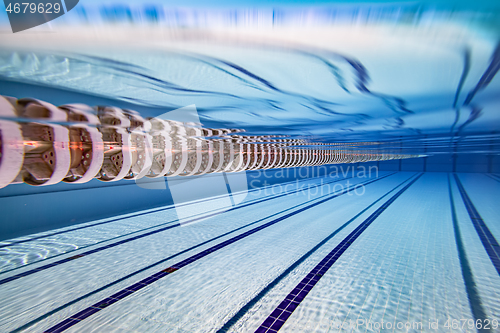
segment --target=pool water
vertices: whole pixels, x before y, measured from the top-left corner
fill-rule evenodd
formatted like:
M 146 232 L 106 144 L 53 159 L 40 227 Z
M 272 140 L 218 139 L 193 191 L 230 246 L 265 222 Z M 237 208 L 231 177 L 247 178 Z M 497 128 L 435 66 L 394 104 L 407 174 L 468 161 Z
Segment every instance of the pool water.
M 494 2 L 417 4 L 387 3 L 299 6 L 217 8 L 171 8 L 161 2 L 149 6 L 132 2 L 123 5 L 101 4 L 89 0 L 53 23 L 13 35 L 5 18 L 0 23 L 5 32 L 0 39 L 0 94 L 17 98 L 32 97 L 57 105 L 75 103 L 112 106 L 137 111 L 144 117 L 158 117 L 180 108 L 194 104 L 202 127 L 239 129 L 244 135 L 300 140 L 304 149 L 327 143 L 333 152 L 339 144 L 358 154 L 402 154 L 415 158 L 328 166 L 311 166 L 284 170 L 249 171 L 243 174 L 243 186 L 236 189 L 228 184 L 238 176 L 224 175 L 229 194 L 210 190 L 209 186 L 173 177 L 156 192 L 129 181 L 33 186 L 12 183 L 0 191 L 0 332 L 500 332 L 500 163 L 500 106 L 498 5 Z

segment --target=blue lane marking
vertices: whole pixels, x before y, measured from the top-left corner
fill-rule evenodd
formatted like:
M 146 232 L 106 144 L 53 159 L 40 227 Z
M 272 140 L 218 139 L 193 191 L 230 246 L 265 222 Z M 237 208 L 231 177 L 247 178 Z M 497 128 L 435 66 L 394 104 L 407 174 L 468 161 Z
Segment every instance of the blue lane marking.
M 180 226 L 182 225 L 178 222 L 162 228 L 128 238 L 122 240 L 105 246 L 100 247 L 63 259 L 54 262 L 49 264 L 43 265 L 37 268 L 26 271 L 0 280 L 0 285 L 4 284 L 49 268 L 69 262 L 73 260 L 117 246 L 139 239 Z M 266 201 L 274 199 L 295 193 L 305 190 L 300 188 L 286 193 L 262 199 L 257 199 L 254 201 L 234 207 L 226 211 L 227 212 L 257 204 Z M 214 209 L 215 213 L 200 216 L 183 222 L 183 225 L 218 215 L 220 212 Z M 341 179 L 316 185 L 314 187 L 322 186 L 333 183 L 352 178 L 351 177 Z M 158 225 L 146 229 L 158 228 Z M 117 236 L 121 238 L 125 236 Z M 312 187 L 308 187 L 309 190 Z M 167 222 L 172 223 L 173 221 Z
M 463 242 L 457 217 L 451 185 L 451 181 L 450 174 L 448 174 L 448 186 L 450 201 L 453 225 L 456 244 L 463 278 L 472 314 L 474 318 L 474 322 L 478 321 L 483 322 L 487 319 L 480 295 L 476 287 L 476 283 L 469 262 Z M 482 329 L 477 329 L 480 332 L 487 331 Z
M 176 208 L 176 206 L 171 205 L 171 206 L 150 211 L 147 212 L 137 213 L 122 217 L 89 225 L 77 227 L 72 229 L 64 230 L 34 237 L 17 241 L 6 243 L 8 244 L 0 244 L 0 248 L 11 246 L 16 244 L 20 244 L 35 240 L 51 237 L 52 236 L 70 232 L 100 225 L 114 222 L 129 218 L 150 214 L 162 211 L 170 210 Z M 180 207 L 192 204 L 196 204 L 218 199 L 225 195 L 222 195 L 198 201 L 185 203 L 178 205 L 177 207 Z M 303 179 L 301 180 L 295 180 L 288 182 L 280 184 L 280 185 L 284 185 L 291 184 L 297 182 L 305 182 L 311 179 Z M 262 188 L 258 188 L 256 189 L 250 190 L 246 193 L 251 193 L 257 191 L 262 190 Z M 72 190 L 65 190 L 63 191 L 58 191 L 56 192 L 74 191 Z M 30 193 L 29 195 L 33 195 L 36 193 Z M 342 178 L 341 180 L 350 178 Z M 51 193 L 49 192 L 41 192 L 44 193 Z M 125 186 L 123 185 L 116 185 L 119 186 Z M 89 189 L 95 189 L 94 187 Z M 320 177 L 316 177 L 315 179 Z
M 394 174 L 395 173 L 362 183 L 356 184 L 337 193 L 316 202 L 275 219 L 262 225 L 241 234 L 209 248 L 199 253 L 179 262 L 148 277 L 138 282 L 133 285 L 121 290 L 113 295 L 73 315 L 45 331 L 43 333 L 55 333 L 62 332 L 81 321 L 75 318 L 86 318 L 99 311 L 139 290 L 168 275 L 212 253 L 268 227 L 295 215 L 357 189 L 361 185 L 367 185 L 380 180 Z
M 342 230 L 375 205 L 391 193 L 414 177 L 413 175 L 392 189 L 365 208 L 329 235 L 296 261 L 263 289 L 258 294 L 227 321 L 225 325 L 218 330 L 217 333 L 225 333 L 255 305 L 259 301 L 270 291 L 282 281 L 286 277 L 296 269 L 301 264 Z
M 261 325 L 257 328 L 256 333 L 273 332 L 277 332 L 283 326 L 285 322 L 304 299 L 321 278 L 336 261 L 352 244 L 372 222 L 404 192 L 424 174 L 420 174 L 387 201 L 373 213 L 343 240 L 317 265 L 306 276 L 286 297 Z
M 487 226 L 470 199 L 461 182 L 457 174 L 453 174 L 458 187 L 464 203 L 469 214 L 470 218 L 483 245 L 493 265 L 497 271 L 500 276 L 500 246 L 499 244 Z

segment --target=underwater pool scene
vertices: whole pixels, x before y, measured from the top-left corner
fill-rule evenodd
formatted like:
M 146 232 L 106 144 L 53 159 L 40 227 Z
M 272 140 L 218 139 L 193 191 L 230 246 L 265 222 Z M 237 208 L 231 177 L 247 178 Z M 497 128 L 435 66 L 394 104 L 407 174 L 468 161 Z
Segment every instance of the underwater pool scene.
M 0 332 L 124 332 L 276 332 L 500 332 L 500 75 L 500 0 L 442 1 L 220 0 L 148 0 L 56 0 L 61 16 L 20 30 L 9 11 L 16 1 L 6 0 L 0 10 Z M 54 0 L 34 0 L 37 6 Z

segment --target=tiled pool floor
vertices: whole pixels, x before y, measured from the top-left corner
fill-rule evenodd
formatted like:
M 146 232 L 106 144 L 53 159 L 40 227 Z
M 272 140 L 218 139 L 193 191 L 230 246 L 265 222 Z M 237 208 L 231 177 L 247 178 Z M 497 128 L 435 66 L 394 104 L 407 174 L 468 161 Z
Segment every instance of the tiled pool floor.
M 174 209 L 167 207 L 77 225 L 0 243 L 0 332 L 7 332 L 388 332 L 475 332 L 482 323 L 482 331 L 499 332 L 500 308 L 500 208 L 497 202 L 500 195 L 500 179 L 497 175 L 394 172 L 380 172 L 378 177 L 341 179 L 319 178 L 304 180 L 289 186 L 250 191 L 243 202 L 227 211 L 219 203 L 217 198 L 192 203 L 194 217 L 178 223 Z

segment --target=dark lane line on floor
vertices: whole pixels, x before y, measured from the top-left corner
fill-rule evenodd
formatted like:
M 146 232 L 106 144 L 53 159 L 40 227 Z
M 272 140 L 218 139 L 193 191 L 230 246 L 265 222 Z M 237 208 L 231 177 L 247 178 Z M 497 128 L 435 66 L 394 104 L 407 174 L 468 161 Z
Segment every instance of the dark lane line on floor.
M 20 332 L 28 328 L 42 320 L 62 310 L 87 298 L 122 282 L 165 262 L 172 259 L 215 241 L 229 235 L 237 232 L 251 226 L 262 222 L 268 219 L 293 210 L 300 206 L 306 205 L 318 199 L 312 199 L 297 206 L 286 209 L 278 212 L 237 228 L 188 248 L 154 263 L 140 269 L 99 288 L 77 298 L 33 320 L 10 333 Z
M 48 234 L 21 240 L 7 243 L 9 244 L 0 244 L 0 248 L 4 248 L 13 245 L 25 243 L 31 241 L 45 238 L 66 233 L 100 225 L 119 221 L 124 219 L 131 218 L 168 210 L 174 209 L 176 208 L 175 204 L 170 206 L 146 212 L 132 214 L 128 216 L 121 217 L 114 219 L 106 221 L 100 222 L 90 225 L 77 227 L 72 229 L 60 231 Z M 203 203 L 209 201 L 219 199 L 227 195 L 222 195 L 220 196 L 212 197 L 202 200 L 198 201 L 194 201 L 183 203 L 176 206 L 181 207 L 192 204 L 196 204 Z M 288 182 L 280 184 L 281 186 L 285 186 L 292 183 L 305 181 L 311 179 L 303 179 L 301 180 L 295 180 Z M 258 189 L 249 190 L 247 193 L 258 191 L 264 188 L 256 188 Z M 348 177 L 346 178 L 342 178 L 343 179 L 354 178 L 352 177 Z M 238 192 L 232 194 L 234 195 L 238 195 Z M 312 179 L 317 179 L 321 177 L 316 177 Z M 169 222 L 174 222 L 175 218 L 174 220 Z
M 86 245 L 58 254 L 29 263 L 24 265 L 0 272 L 0 275 L 9 272 L 27 267 L 31 265 L 39 264 L 44 261 L 67 255 L 73 252 L 82 250 L 86 248 L 96 246 L 102 243 L 109 242 L 114 240 L 160 227 L 166 225 L 172 225 L 176 226 L 180 223 L 174 224 L 179 219 L 173 219 L 173 220 L 135 231 L 110 238 L 91 244 Z M 277 198 L 283 196 L 300 192 L 301 188 L 291 190 L 282 194 L 281 193 L 251 200 L 245 203 L 227 210 L 230 211 L 244 207 L 243 205 L 250 205 Z M 159 211 L 171 209 L 176 207 L 169 207 L 149 212 L 140 213 L 132 216 L 128 216 L 95 224 L 93 226 L 111 222 L 115 222 L 123 219 L 130 218 L 157 212 Z M 221 209 L 219 208 L 191 216 L 191 218 L 206 218 L 203 214 L 212 213 L 220 213 Z M 353 178 L 352 175 L 348 177 L 329 182 L 310 186 L 309 188 L 326 185 L 336 182 Z M 286 186 L 296 182 L 296 181 L 279 184 L 286 187 Z M 205 200 L 197 202 L 191 202 L 188 204 L 195 204 L 204 202 L 209 200 Z M 253 190 L 251 191 L 263 190 L 265 191 L 268 187 Z M 184 225 L 193 221 L 189 220 L 183 223 Z M 220 197 L 212 197 L 210 200 L 221 198 Z M 237 192 L 232 195 L 238 195 L 238 192 Z M 0 281 L 0 285 L 5 282 Z M 45 238 L 41 236 L 37 238 Z M 182 203 L 180 206 L 184 206 Z M 82 229 L 87 227 L 81 227 Z
M 306 276 L 286 297 L 278 306 L 257 329 L 255 333 L 276 332 L 283 326 L 285 322 L 304 299 L 321 278 L 337 260 L 352 244 L 372 222 L 388 208 L 391 204 L 424 174 L 421 173 L 409 183 L 394 195 L 373 213 L 346 237 L 318 264 L 309 272 Z
M 497 176 L 493 174 L 487 174 L 485 175 L 492 179 L 496 181 L 500 182 L 500 177 Z
M 61 255 L 66 255 L 71 252 L 81 250 L 87 247 L 95 246 L 100 243 L 107 242 L 117 238 L 121 238 L 136 233 L 143 232 L 147 230 L 154 229 L 154 230 L 109 244 L 105 246 L 100 247 L 63 259 L 29 270 L 23 272 L 0 280 L 0 285 L 7 283 L 32 274 L 81 258 L 85 256 L 105 250 L 114 247 L 139 239 L 161 232 L 174 228 L 187 225 L 194 222 L 215 216 L 221 213 L 220 209 L 212 210 L 212 213 L 195 217 L 181 223 L 172 221 L 136 231 L 131 233 L 105 240 L 73 250 L 45 259 L 46 260 L 54 258 Z M 274 199 L 284 196 L 293 194 L 304 190 L 306 189 L 300 188 L 286 193 L 249 202 L 229 209 L 224 212 L 229 212 Z M 315 188 L 348 179 L 352 177 L 340 179 L 306 188 L 308 189 Z M 155 229 L 157 228 L 168 223 L 168 225 L 160 229 Z M 28 265 L 24 265 L 15 269 L 26 267 Z M 39 263 L 42 261 L 37 261 L 32 264 Z M 13 271 L 13 269 L 8 271 Z
M 225 333 L 255 305 L 286 277 L 296 269 L 301 264 L 342 230 L 375 205 L 388 195 L 407 182 L 416 175 L 413 175 L 386 193 L 361 211 L 325 238 L 290 266 L 282 273 L 265 287 L 251 300 L 246 304 L 221 327 L 216 333 Z
M 456 173 L 454 177 L 460 192 L 463 201 L 468 212 L 469 216 L 482 243 L 490 259 L 498 274 L 500 275 L 500 246 L 499 244 L 487 226 L 472 202 L 469 197 Z
M 462 274 L 469 303 L 474 320 L 474 322 L 483 322 L 487 319 L 485 310 L 484 309 L 481 298 L 477 289 L 474 277 L 466 252 L 461 235 L 460 229 L 457 217 L 456 212 L 451 184 L 451 178 L 449 173 L 448 175 L 448 186 L 452 216 L 453 226 L 455 238 Z M 478 332 L 485 332 L 490 330 L 478 329 Z
M 392 173 L 363 183 L 357 184 L 333 194 L 326 194 L 324 199 L 317 198 L 310 201 L 317 201 L 313 203 L 277 218 L 273 220 L 220 243 L 179 262 L 148 277 L 128 287 L 123 289 L 112 295 L 73 315 L 45 331 L 45 333 L 53 333 L 62 332 L 116 302 L 123 299 L 137 291 L 178 270 L 206 256 L 238 241 L 288 218 L 310 209 L 347 193 L 357 190 L 360 186 L 364 186 L 388 177 L 397 173 Z M 11 332 L 19 332 L 32 325 L 33 321 Z M 66 305 L 59 308 L 68 307 Z M 53 310 L 51 314 L 56 312 Z M 47 317 L 47 314 L 42 317 Z

